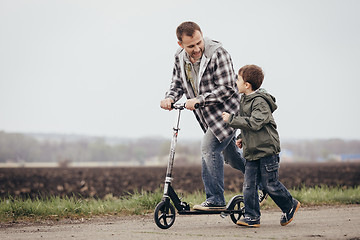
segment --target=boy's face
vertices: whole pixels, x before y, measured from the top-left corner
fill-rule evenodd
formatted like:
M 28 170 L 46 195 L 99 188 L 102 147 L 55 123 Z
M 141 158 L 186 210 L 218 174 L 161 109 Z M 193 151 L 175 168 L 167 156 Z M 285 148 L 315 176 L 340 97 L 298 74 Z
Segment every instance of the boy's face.
M 190 57 L 192 59 L 190 59 L 193 63 L 201 59 L 202 55 L 204 51 L 204 44 L 203 37 L 201 32 L 197 30 L 194 33 L 192 37 L 184 35 L 182 37 L 182 42 L 178 42 L 178 43 L 187 53 Z
M 242 77 L 241 75 L 240 76 L 239 74 L 236 82 L 238 89 L 240 93 L 245 93 L 247 90 L 248 86 L 246 86 L 250 83 L 245 82 Z

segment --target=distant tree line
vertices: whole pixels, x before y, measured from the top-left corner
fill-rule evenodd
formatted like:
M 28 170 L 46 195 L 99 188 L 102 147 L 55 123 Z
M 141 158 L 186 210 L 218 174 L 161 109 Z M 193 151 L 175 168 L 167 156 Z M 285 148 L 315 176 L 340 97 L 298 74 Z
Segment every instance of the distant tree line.
M 292 154 L 296 156 L 298 160 L 309 161 L 322 161 L 331 160 L 331 155 L 352 154 L 356 154 L 360 155 L 360 140 L 353 140 L 331 139 L 324 140 L 301 140 L 287 141 L 283 141 L 280 148 L 290 150 Z
M 68 141 L 63 139 L 61 135 L 57 136 L 57 140 L 44 138 L 40 140 L 28 134 L 12 133 L 7 133 L 0 130 L 0 162 L 61 162 L 65 161 L 74 162 L 134 162 L 143 163 L 150 159 L 163 158 L 169 156 L 170 143 L 170 139 L 158 138 L 150 138 L 130 139 L 124 142 L 110 143 L 104 138 L 90 137 L 80 138 L 77 140 Z M 351 140 L 331 139 L 329 140 L 305 140 L 283 141 L 281 147 L 289 151 L 301 161 L 317 161 L 320 159 L 325 159 L 332 154 L 360 154 L 360 140 Z M 180 157 L 199 160 L 200 156 L 200 141 L 192 140 L 183 140 L 178 142 L 176 152 L 176 156 Z
M 143 164 L 147 159 L 164 157 L 169 155 L 170 144 L 170 140 L 159 138 L 143 138 L 126 141 L 125 143 L 110 144 L 103 138 L 97 138 L 93 137 L 83 138 L 76 141 L 70 141 L 62 140 L 61 135 L 55 142 L 53 137 L 49 140 L 44 139 L 40 141 L 35 138 L 28 135 L 16 133 L 7 133 L 0 131 L 0 162 L 62 162 L 66 161 L 71 162 L 124 162 L 135 161 Z M 196 155 L 199 147 L 194 147 L 193 144 L 178 144 L 177 149 L 177 154 L 184 153 L 191 155 Z

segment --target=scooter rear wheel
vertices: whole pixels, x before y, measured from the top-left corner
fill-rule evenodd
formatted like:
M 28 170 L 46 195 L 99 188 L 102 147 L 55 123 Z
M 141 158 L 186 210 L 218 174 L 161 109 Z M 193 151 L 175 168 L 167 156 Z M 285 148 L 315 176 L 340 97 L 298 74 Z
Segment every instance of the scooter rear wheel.
M 165 200 L 158 203 L 155 209 L 154 215 L 154 219 L 157 226 L 162 229 L 167 229 L 171 227 L 174 224 L 175 220 L 175 209 L 173 205 L 168 201 Z
M 240 198 L 235 199 L 231 205 L 231 206 L 227 209 L 232 210 L 240 211 L 240 213 L 231 213 L 230 216 L 231 220 L 236 224 L 239 219 L 240 221 L 241 216 L 245 215 L 244 214 L 244 202 L 242 197 Z

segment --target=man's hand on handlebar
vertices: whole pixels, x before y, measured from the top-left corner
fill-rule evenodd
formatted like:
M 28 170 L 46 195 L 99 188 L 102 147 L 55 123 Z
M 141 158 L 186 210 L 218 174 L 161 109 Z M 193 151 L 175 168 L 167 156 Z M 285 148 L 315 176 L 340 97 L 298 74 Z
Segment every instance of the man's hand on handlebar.
M 194 98 L 186 101 L 185 105 L 182 106 L 184 107 L 189 110 L 194 110 L 198 108 L 199 108 L 200 104 L 199 100 L 195 98 Z M 160 101 L 160 107 L 166 110 L 172 110 L 174 106 L 173 107 L 174 102 L 171 98 L 167 98 Z
M 194 110 L 198 107 L 195 106 L 199 106 L 200 102 L 198 99 L 194 98 L 192 99 L 190 99 L 186 101 L 185 108 L 189 110 Z
M 166 110 L 170 110 L 168 111 L 172 110 L 172 104 L 175 102 L 170 98 L 165 98 L 167 99 L 163 99 L 160 103 L 160 107 Z

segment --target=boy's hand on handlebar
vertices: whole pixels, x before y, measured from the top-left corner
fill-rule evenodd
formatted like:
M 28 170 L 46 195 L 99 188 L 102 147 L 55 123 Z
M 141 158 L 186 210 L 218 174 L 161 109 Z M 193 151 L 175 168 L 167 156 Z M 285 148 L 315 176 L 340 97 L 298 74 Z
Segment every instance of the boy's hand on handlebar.
M 189 110 L 194 110 L 196 109 L 195 105 L 198 104 L 200 104 L 200 101 L 198 99 L 195 98 L 187 100 L 185 104 L 185 108 Z
M 242 139 L 238 139 L 237 141 L 236 139 L 236 146 L 239 146 L 237 147 L 242 148 Z
M 170 110 L 168 111 L 172 110 L 172 105 L 174 102 L 171 98 L 167 98 L 162 100 L 161 99 L 160 106 L 160 107 L 166 110 Z
M 223 120 L 227 123 L 229 122 L 229 120 L 230 114 L 226 112 L 223 112 L 222 115 Z

